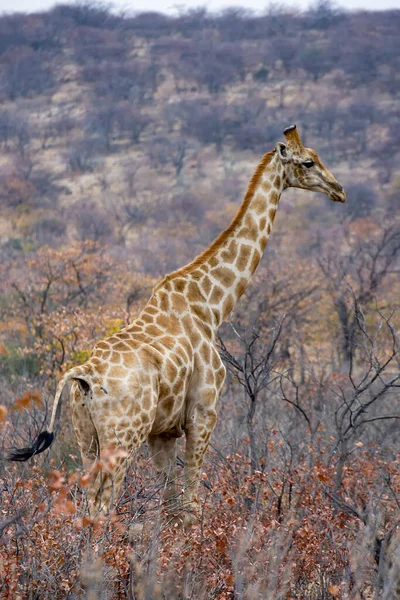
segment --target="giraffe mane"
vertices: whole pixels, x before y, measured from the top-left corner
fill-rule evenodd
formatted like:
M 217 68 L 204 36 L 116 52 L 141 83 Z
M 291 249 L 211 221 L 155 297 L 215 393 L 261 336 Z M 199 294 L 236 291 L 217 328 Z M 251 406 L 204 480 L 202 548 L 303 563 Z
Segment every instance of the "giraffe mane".
M 256 188 L 263 173 L 265 168 L 271 161 L 276 151 L 275 149 L 264 155 L 257 167 L 249 183 L 245 196 L 237 213 L 230 225 L 223 231 L 220 234 L 208 248 L 187 265 L 167 275 L 162 281 L 157 288 L 166 281 L 172 278 L 189 274 L 206 261 L 213 256 L 230 236 L 242 218 L 246 211 L 254 194 Z

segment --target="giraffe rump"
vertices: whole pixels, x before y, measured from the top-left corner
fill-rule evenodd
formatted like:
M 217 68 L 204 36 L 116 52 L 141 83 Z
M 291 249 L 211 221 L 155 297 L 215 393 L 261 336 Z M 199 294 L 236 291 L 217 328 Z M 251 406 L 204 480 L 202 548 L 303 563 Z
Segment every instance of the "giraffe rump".
M 11 450 L 7 458 L 11 461 L 17 461 L 21 462 L 25 461 L 29 459 L 33 456 L 42 452 L 48 448 L 52 443 L 54 439 L 54 433 L 46 431 L 41 432 L 33 443 L 32 446 L 24 448 Z

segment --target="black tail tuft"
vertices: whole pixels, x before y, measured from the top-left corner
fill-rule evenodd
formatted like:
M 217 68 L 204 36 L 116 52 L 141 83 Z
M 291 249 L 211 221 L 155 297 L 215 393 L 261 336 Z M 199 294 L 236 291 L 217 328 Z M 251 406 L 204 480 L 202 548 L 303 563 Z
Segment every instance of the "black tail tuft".
M 54 439 L 54 433 L 45 431 L 39 434 L 39 435 L 31 447 L 27 448 L 17 449 L 13 450 L 9 453 L 8 458 L 11 461 L 25 461 L 29 459 L 33 456 L 42 452 L 50 446 Z

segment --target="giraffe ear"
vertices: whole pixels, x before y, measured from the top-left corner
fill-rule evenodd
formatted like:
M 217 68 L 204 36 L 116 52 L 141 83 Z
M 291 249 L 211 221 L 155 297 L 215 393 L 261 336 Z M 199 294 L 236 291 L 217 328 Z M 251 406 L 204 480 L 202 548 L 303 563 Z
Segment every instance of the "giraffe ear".
M 290 160 L 291 156 L 290 152 L 288 151 L 287 146 L 283 143 L 278 143 L 276 147 L 279 156 L 282 162 L 282 163 L 286 163 Z

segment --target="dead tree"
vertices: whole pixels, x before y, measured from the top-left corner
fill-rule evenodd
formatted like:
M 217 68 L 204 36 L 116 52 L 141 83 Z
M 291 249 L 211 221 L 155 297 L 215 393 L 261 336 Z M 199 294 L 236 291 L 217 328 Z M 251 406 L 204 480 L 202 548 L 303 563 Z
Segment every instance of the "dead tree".
M 278 342 L 282 332 L 284 317 L 277 321 L 271 332 L 269 343 L 265 343 L 261 337 L 259 330 L 253 330 L 249 336 L 241 334 L 231 325 L 233 336 L 232 344 L 226 343 L 219 336 L 219 350 L 222 358 L 229 372 L 234 376 L 245 391 L 247 404 L 246 424 L 249 438 L 250 460 L 251 472 L 259 470 L 261 465 L 261 458 L 257 442 L 257 438 L 255 430 L 255 415 L 260 404 L 265 400 L 263 391 L 279 379 L 276 369 L 280 358 L 278 346 Z M 240 346 L 238 351 L 229 350 L 227 346 Z
M 355 347 L 355 335 L 360 332 L 357 320 L 357 312 L 352 308 L 363 309 L 373 302 L 379 290 L 389 275 L 399 272 L 400 242 L 400 227 L 396 223 L 383 226 L 380 233 L 375 236 L 368 235 L 368 239 L 352 239 L 349 233 L 342 244 L 346 249 L 346 254 L 340 256 L 337 251 L 338 243 L 335 244 L 335 249 L 325 258 L 317 262 L 327 282 L 327 289 L 332 299 L 337 314 L 340 331 L 340 354 L 343 370 L 347 372 Z

